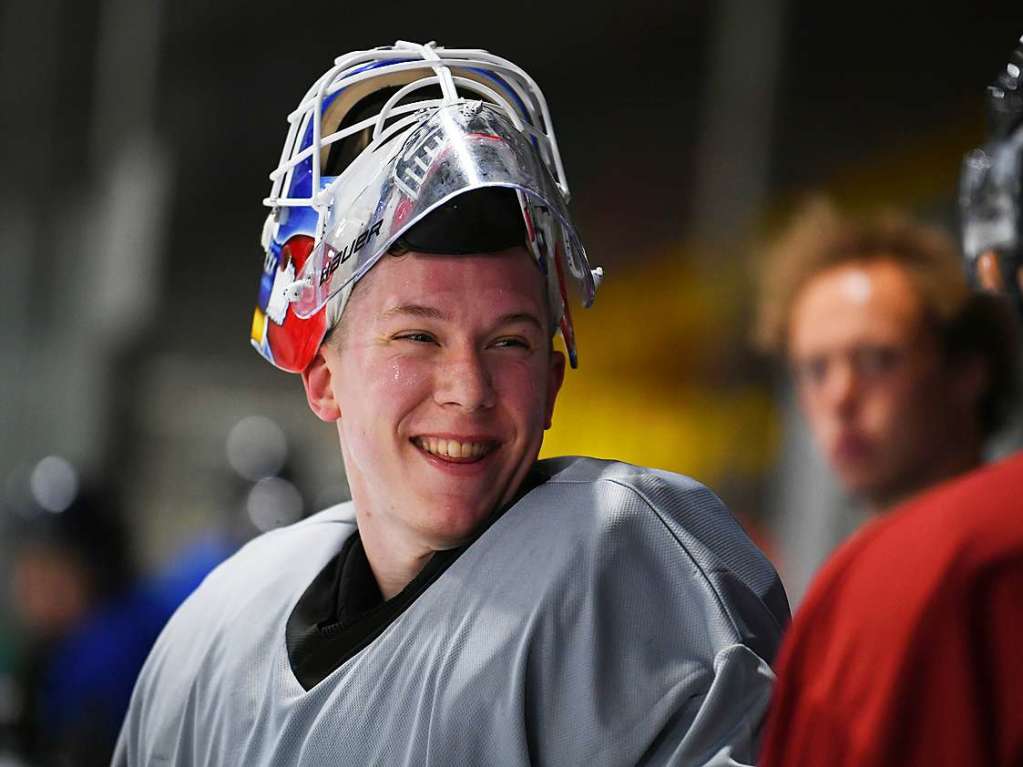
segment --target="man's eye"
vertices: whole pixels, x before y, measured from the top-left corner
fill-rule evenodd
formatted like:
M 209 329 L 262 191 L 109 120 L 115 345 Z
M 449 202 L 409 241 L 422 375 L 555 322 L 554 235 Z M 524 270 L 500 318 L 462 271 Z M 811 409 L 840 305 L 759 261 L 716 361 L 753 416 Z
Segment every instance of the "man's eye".
M 492 345 L 497 348 L 522 348 L 526 349 L 530 348 L 530 344 L 525 339 L 517 337 L 503 337 L 496 340 Z
M 868 376 L 880 376 L 890 371 L 897 365 L 901 358 L 899 350 L 889 347 L 879 346 L 877 347 L 866 347 L 856 351 L 854 358 L 856 368 L 862 374 Z
M 397 335 L 395 340 L 408 340 L 417 343 L 422 343 L 426 344 L 431 343 L 436 343 L 436 339 L 431 334 L 423 332 L 409 332 Z
M 804 385 L 818 385 L 823 381 L 827 374 L 828 365 L 826 360 L 822 358 L 810 358 L 796 364 L 795 372 L 797 380 Z

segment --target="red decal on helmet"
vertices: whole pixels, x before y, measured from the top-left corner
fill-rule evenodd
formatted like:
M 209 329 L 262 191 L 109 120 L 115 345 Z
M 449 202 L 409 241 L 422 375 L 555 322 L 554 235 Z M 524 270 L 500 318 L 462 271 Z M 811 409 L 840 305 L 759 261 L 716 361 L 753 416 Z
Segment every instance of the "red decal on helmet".
M 299 318 L 288 303 L 270 316 L 267 325 L 268 342 L 276 365 L 289 372 L 302 372 L 312 360 L 326 332 L 326 316 L 325 307 L 306 319 Z M 313 238 L 305 235 L 293 235 L 282 248 L 270 304 L 285 300 L 282 293 L 302 270 L 312 251 L 314 244 Z

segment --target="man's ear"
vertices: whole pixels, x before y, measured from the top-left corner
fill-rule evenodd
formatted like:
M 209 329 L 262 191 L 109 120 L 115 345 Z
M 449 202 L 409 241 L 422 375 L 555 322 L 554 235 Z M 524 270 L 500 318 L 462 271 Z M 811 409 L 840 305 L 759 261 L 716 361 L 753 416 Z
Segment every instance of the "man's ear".
M 555 402 L 564 379 L 566 360 L 565 356 L 561 351 L 553 350 L 551 352 L 547 400 L 544 429 L 551 428 Z
M 329 361 L 325 358 L 322 346 L 312 361 L 301 374 L 309 406 L 313 413 L 322 420 L 326 422 L 335 422 L 340 418 L 341 414 L 339 405 L 336 400 L 332 388 L 332 373 Z

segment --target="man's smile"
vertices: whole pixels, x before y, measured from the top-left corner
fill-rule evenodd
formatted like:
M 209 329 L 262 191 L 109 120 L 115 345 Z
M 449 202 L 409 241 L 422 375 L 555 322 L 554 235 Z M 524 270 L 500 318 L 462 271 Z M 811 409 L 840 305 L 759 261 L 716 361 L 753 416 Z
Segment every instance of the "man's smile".
M 457 463 L 470 463 L 478 461 L 493 451 L 499 445 L 495 440 L 464 438 L 460 439 L 456 438 L 425 435 L 412 437 L 411 442 L 423 452 L 446 461 Z

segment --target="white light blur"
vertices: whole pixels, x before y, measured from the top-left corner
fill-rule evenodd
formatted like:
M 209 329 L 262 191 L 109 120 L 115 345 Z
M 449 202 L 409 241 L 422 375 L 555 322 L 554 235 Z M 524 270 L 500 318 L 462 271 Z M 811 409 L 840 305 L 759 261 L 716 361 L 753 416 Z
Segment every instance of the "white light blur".
M 58 456 L 48 456 L 40 461 L 32 470 L 29 481 L 30 492 L 34 501 L 42 508 L 53 513 L 63 512 L 70 506 L 78 494 L 79 486 L 78 473 L 68 461 Z
M 226 449 L 228 462 L 236 472 L 244 478 L 253 482 L 275 475 L 284 465 L 287 455 L 287 441 L 283 430 L 272 420 L 263 416 L 249 416 L 238 422 L 231 430 L 227 438 Z
M 291 482 L 278 477 L 268 477 L 258 481 L 251 489 L 247 498 L 246 509 L 251 522 L 261 531 L 266 531 L 293 523 L 301 518 L 303 506 L 301 494 Z

